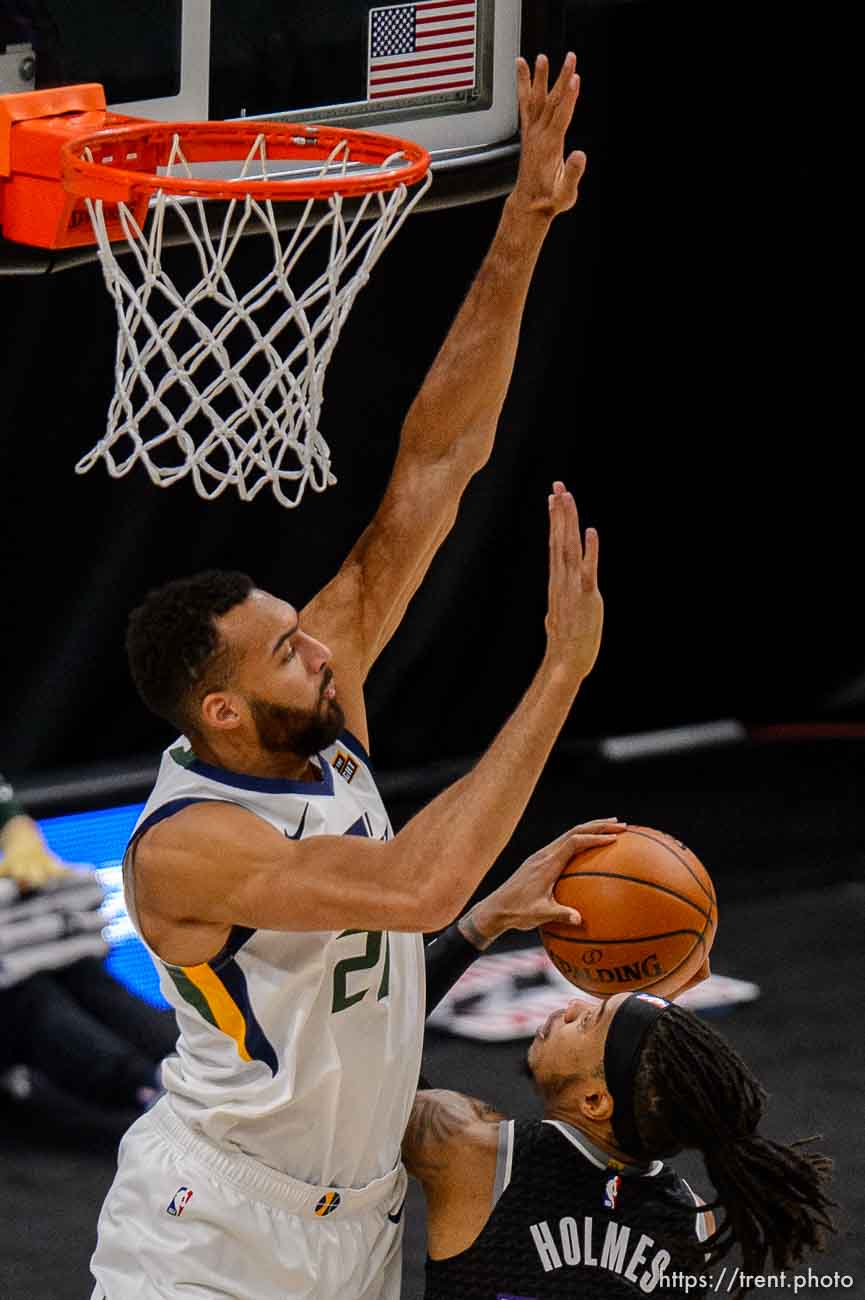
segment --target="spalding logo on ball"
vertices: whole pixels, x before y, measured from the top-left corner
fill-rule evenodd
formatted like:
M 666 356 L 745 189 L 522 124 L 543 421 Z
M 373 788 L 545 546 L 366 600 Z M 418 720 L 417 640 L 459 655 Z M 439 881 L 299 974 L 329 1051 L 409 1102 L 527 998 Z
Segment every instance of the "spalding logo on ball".
M 712 880 L 700 860 L 680 841 L 656 829 L 631 825 L 611 843 L 576 855 L 565 867 L 553 892 L 557 901 L 580 912 L 583 922 L 578 928 L 556 923 L 541 928 L 541 939 L 554 965 L 576 988 L 603 997 L 622 992 L 648 990 L 667 997 L 691 981 L 709 956 L 717 926 L 717 900 Z

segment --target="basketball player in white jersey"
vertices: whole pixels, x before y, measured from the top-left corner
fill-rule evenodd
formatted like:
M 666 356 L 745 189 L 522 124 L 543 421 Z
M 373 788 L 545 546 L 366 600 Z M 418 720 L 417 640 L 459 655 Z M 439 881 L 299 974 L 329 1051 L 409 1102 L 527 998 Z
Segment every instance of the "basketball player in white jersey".
M 170 746 L 125 858 L 124 875 L 129 913 L 153 956 L 180 1027 L 178 1051 L 163 1071 L 166 1096 L 128 1132 L 120 1148 L 118 1173 L 103 1207 L 92 1265 L 95 1300 L 193 1296 L 200 1300 L 396 1300 L 400 1292 L 401 1212 L 406 1182 L 399 1150 L 418 1078 L 424 1012 L 423 932 L 441 929 L 456 915 L 507 844 L 598 649 L 602 619 L 596 532 L 582 540 L 574 497 L 558 482 L 550 498 L 549 587 L 546 654 L 520 705 L 472 772 L 441 794 L 394 837 L 370 767 L 363 687 L 369 670 L 393 634 L 455 516 L 464 488 L 488 460 L 514 361 L 523 307 L 537 257 L 553 217 L 573 206 L 586 159 L 580 152 L 563 159 L 563 141 L 579 91 L 573 54 L 550 89 L 546 58 L 517 66 L 522 135 L 521 167 L 489 253 L 405 421 L 393 474 L 377 513 L 333 580 L 303 609 L 259 589 L 243 574 L 212 572 L 171 583 L 148 597 L 130 620 L 128 647 L 133 678 L 145 703 L 183 735 Z M 608 834 L 581 834 L 574 846 L 608 842 Z

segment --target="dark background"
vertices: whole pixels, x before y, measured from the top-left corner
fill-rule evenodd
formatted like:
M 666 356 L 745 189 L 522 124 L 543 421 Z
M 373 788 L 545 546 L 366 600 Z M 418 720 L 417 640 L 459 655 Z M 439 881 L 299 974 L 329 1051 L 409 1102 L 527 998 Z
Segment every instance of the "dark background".
M 492 462 L 469 489 L 456 527 L 369 684 L 373 752 L 397 827 L 490 740 L 529 680 L 542 651 L 546 572 L 546 491 L 553 476 L 573 487 L 585 522 L 599 526 L 607 615 L 603 650 L 517 833 L 492 878 L 578 818 L 608 814 L 661 827 L 684 838 L 712 870 L 720 900 L 715 971 L 758 982 L 762 998 L 728 1016 L 722 1027 L 773 1094 L 766 1132 L 785 1140 L 819 1131 L 834 1158 L 844 1234 L 817 1270 L 850 1272 L 862 1290 L 861 1024 L 862 878 L 865 639 L 859 607 L 861 488 L 853 457 L 844 303 L 849 274 L 831 102 L 844 35 L 815 11 L 568 0 L 565 43 L 577 51 L 584 83 L 570 142 L 590 155 L 579 206 L 553 227 L 532 287 L 515 374 Z M 77 479 L 72 465 L 100 434 L 112 385 L 114 318 L 95 265 L 51 276 L 0 280 L 4 336 L 0 501 L 4 582 L 5 707 L 0 765 L 24 792 L 51 776 L 152 761 L 171 736 L 140 707 L 127 678 L 122 643 L 127 612 L 151 585 L 210 564 L 246 568 L 259 583 L 301 604 L 327 580 L 374 509 L 392 465 L 401 420 L 494 232 L 500 201 L 410 220 L 357 302 L 331 366 L 323 421 L 340 484 L 289 513 L 261 497 L 249 505 L 201 502 L 186 485 L 159 493 L 142 474 L 111 482 L 100 467 Z M 56 1099 L 28 1108 L 0 1098 L 0 1144 L 4 1149 L 2 1300 L 69 1300 L 87 1294 L 87 1264 L 123 1118 L 65 1110 Z M 430 1035 L 426 1068 L 434 1081 L 478 1093 L 505 1109 L 525 1112 L 532 1102 L 517 1068 L 523 1045 L 484 1046 Z M 596 743 L 600 738 L 722 718 L 740 719 L 745 733 L 737 744 L 612 763 Z M 416 1289 L 423 1254 L 421 1205 L 414 1193 L 408 1221 L 406 1300 Z
M 514 376 L 493 459 L 465 496 L 459 521 L 368 687 L 374 755 L 384 769 L 473 754 L 485 746 L 527 683 L 542 651 L 546 572 L 546 493 L 554 476 L 574 489 L 584 520 L 600 528 L 607 623 L 602 657 L 567 726 L 568 737 L 606 735 L 722 716 L 760 722 L 863 719 L 862 699 L 838 697 L 865 668 L 865 639 L 855 589 L 859 550 L 857 489 L 844 446 L 850 427 L 842 402 L 844 347 L 832 299 L 843 254 L 824 143 L 831 35 L 812 18 L 787 12 L 782 23 L 739 6 L 709 13 L 655 3 L 571 3 L 566 8 L 565 42 L 577 50 L 584 85 L 569 143 L 585 148 L 590 160 L 578 207 L 551 230 L 533 285 Z M 1 763 L 14 781 L 52 769 L 157 752 L 170 737 L 141 707 L 127 678 L 122 641 L 127 613 L 150 586 L 209 565 L 246 568 L 260 584 L 302 604 L 328 579 L 375 508 L 392 465 L 400 423 L 493 234 L 501 200 L 410 219 L 359 298 L 329 370 L 323 421 L 340 484 L 289 512 L 269 500 L 202 502 L 186 484 L 158 492 L 140 470 L 114 482 L 100 466 L 78 478 L 72 466 L 101 434 L 113 382 L 114 316 L 95 264 L 51 275 L 3 277 L 2 440 L 0 467 L 7 691 Z

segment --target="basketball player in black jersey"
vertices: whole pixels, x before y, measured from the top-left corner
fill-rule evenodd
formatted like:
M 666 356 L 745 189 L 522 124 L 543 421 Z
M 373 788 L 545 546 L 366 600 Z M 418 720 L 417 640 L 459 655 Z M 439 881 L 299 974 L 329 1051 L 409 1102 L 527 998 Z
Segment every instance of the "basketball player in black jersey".
M 632 1300 L 633 1296 L 675 1294 L 678 1273 L 680 1294 L 707 1295 L 707 1270 L 737 1244 L 744 1274 L 759 1275 L 770 1256 L 775 1269 L 784 1269 L 822 1245 L 833 1225 L 824 1186 L 831 1165 L 827 1158 L 776 1143 L 755 1133 L 767 1096 L 747 1065 L 717 1033 L 688 1011 L 649 993 L 625 993 L 604 1000 L 576 1000 L 552 1015 L 534 1036 L 527 1062 L 543 1104 L 543 1119 L 509 1120 L 478 1100 L 447 1090 L 419 1090 L 403 1145 L 404 1164 L 424 1187 L 428 1213 L 427 1300 Z M 433 1003 L 495 933 L 515 924 L 512 917 L 490 929 L 490 898 L 477 908 L 427 949 Z M 721 1224 L 665 1160 L 686 1148 L 700 1150 L 716 1192 Z

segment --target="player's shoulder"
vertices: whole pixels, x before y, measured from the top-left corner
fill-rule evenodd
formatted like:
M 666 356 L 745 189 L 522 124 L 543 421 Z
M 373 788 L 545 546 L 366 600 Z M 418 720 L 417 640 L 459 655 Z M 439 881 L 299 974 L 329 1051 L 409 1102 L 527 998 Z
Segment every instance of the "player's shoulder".
M 485 1101 L 456 1091 L 443 1089 L 428 1089 L 417 1093 L 413 1110 L 426 1131 L 437 1141 L 446 1142 L 456 1138 L 462 1140 L 471 1134 L 476 1134 L 481 1141 L 485 1141 L 494 1128 L 506 1117 Z
M 272 854 L 278 841 L 281 855 L 288 852 L 291 846 L 273 825 L 249 808 L 228 800 L 211 798 L 169 803 L 138 827 L 126 851 L 126 862 L 133 866 L 137 880 L 148 878 L 181 884 L 190 871 L 199 871 L 204 864 L 211 872 L 215 863 L 263 858 Z
M 408 1169 L 423 1181 L 446 1169 L 449 1179 L 458 1176 L 459 1168 L 476 1160 L 496 1160 L 499 1126 L 506 1118 L 488 1103 L 455 1091 L 440 1089 L 426 1089 L 417 1093 L 403 1142 L 403 1155 Z
M 321 757 L 328 762 L 346 783 L 350 784 L 359 772 L 364 772 L 374 779 L 374 771 L 369 752 L 361 740 L 350 730 L 344 729 L 333 743 L 321 752 Z
M 518 1117 L 514 1122 L 514 1146 L 525 1156 L 536 1153 L 545 1161 L 556 1155 L 561 1159 L 593 1173 L 605 1168 L 602 1153 L 586 1140 L 585 1136 L 571 1125 L 560 1120 L 542 1117 Z

